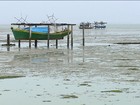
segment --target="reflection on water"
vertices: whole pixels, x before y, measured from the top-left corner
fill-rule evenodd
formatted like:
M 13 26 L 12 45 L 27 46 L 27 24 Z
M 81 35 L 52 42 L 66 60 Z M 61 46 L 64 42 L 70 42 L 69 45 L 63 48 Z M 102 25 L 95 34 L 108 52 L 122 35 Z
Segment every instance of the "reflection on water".
M 69 56 L 72 56 L 72 53 L 69 54 L 70 51 L 69 50 L 64 53 L 65 52 L 59 51 L 55 50 L 57 51 L 46 51 L 42 53 L 33 53 L 18 55 L 14 55 L 14 59 L 13 62 L 16 61 L 23 61 L 33 63 L 45 63 L 54 62 L 54 63 L 59 61 L 60 62 L 64 62 L 67 63 L 65 62 L 69 63 L 70 61 L 70 57 L 71 59 L 73 58 Z
M 49 61 L 45 58 L 46 59 L 42 58 L 35 58 L 30 61 L 33 63 L 38 63 L 47 62 Z

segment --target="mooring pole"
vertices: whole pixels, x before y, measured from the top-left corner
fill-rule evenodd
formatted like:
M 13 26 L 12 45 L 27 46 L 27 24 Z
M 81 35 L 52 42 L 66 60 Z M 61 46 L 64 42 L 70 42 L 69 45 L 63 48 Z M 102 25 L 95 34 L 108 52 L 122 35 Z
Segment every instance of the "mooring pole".
M 35 48 L 37 48 L 37 40 L 35 40 Z M 37 25 L 34 26 L 37 27 Z
M 50 25 L 48 25 L 48 35 L 47 46 L 49 49 L 49 44 L 50 32 Z
M 21 47 L 20 40 L 18 40 L 18 47 L 20 48 Z M 20 25 L 18 25 L 18 28 L 20 28 Z
M 7 51 L 10 51 L 10 36 L 11 35 L 7 34 Z
M 29 31 L 30 29 L 29 36 L 29 48 L 31 48 L 31 26 L 29 26 Z
M 85 35 L 84 24 L 83 27 L 83 46 L 85 46 Z
M 20 40 L 18 40 L 18 46 L 20 49 L 21 44 L 20 46 Z
M 56 50 L 58 47 L 58 39 L 56 39 Z
M 31 48 L 31 40 L 29 38 L 29 48 Z
M 35 48 L 37 48 L 37 40 L 35 40 Z
M 71 25 L 71 47 L 73 50 L 73 25 Z
M 67 48 L 69 48 L 69 32 L 68 32 L 67 39 Z M 68 26 L 68 31 L 69 31 L 69 24 Z
M 7 34 L 7 46 L 11 45 L 10 44 L 10 36 L 11 35 Z

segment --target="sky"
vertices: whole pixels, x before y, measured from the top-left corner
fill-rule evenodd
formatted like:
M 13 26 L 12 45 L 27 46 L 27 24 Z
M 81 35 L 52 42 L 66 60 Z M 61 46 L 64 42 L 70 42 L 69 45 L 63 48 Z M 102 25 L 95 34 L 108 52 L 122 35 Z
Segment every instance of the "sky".
M 18 19 L 23 18 L 29 23 L 35 22 L 39 22 L 48 21 L 48 17 L 46 16 L 50 16 L 54 14 L 55 18 L 57 18 L 57 22 L 56 20 L 57 23 L 63 22 L 61 23 L 72 23 L 76 24 L 82 22 L 88 22 L 101 21 L 105 21 L 109 24 L 140 24 L 140 1 L 0 1 L 0 24 L 9 24 L 18 22 L 17 18 Z

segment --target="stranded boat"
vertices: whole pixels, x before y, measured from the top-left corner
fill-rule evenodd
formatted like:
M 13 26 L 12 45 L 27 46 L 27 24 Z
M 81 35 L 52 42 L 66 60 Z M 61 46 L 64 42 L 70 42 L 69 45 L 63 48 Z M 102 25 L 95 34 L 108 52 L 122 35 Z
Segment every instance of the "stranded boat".
M 15 28 L 11 27 L 11 29 L 16 40 L 45 40 L 49 39 L 50 40 L 59 39 L 63 39 L 63 38 L 71 33 L 71 30 L 67 29 L 66 29 L 59 31 L 49 32 L 50 28 L 49 30 L 49 27 L 33 27 L 33 25 L 37 26 L 38 25 L 43 25 L 41 24 L 25 24 L 29 26 L 30 27 L 25 28 Z M 53 24 L 46 24 L 51 26 Z M 19 25 L 17 24 L 12 24 L 15 25 Z M 56 25 L 60 25 L 62 24 L 58 24 Z M 21 25 L 23 24 L 18 24 Z

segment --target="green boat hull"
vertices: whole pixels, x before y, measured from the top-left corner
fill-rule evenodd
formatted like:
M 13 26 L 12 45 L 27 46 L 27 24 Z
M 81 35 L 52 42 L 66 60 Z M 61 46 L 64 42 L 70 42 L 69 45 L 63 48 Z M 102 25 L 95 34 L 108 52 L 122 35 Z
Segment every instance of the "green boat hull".
M 49 40 L 62 39 L 66 36 L 72 32 L 69 30 L 62 31 L 53 33 L 48 33 L 50 34 L 46 33 L 35 32 L 31 32 L 31 36 L 29 32 L 30 31 L 19 29 L 15 29 L 11 28 L 14 36 L 16 40 L 48 40 L 49 37 Z

